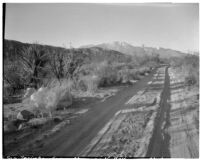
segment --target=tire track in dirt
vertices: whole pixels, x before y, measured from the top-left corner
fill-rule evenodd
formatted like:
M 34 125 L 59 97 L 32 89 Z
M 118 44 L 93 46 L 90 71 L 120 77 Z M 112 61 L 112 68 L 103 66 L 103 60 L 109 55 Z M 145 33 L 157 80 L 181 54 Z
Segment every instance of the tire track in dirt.
M 170 106 L 169 102 L 170 98 L 170 80 L 168 72 L 168 67 L 166 67 L 165 72 L 165 80 L 163 92 L 162 91 L 161 97 L 160 106 L 158 110 L 158 113 L 155 120 L 155 124 L 152 137 L 151 136 L 150 144 L 149 144 L 147 152 L 146 157 L 157 158 L 170 158 L 170 154 L 169 147 L 170 136 L 168 134 L 165 130 L 170 124 L 170 116 L 169 114 L 170 110 Z

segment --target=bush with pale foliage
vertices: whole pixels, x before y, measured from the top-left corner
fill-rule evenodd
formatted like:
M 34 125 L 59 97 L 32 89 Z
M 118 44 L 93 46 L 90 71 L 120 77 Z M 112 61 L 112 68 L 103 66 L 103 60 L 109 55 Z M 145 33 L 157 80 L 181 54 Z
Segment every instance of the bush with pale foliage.
M 83 76 L 79 82 L 79 88 L 86 92 L 93 93 L 97 91 L 99 82 L 99 77 L 96 75 L 86 75 L 88 76 Z
M 42 118 L 44 113 L 49 113 L 50 118 L 52 116 L 52 112 L 56 110 L 58 108 L 65 108 L 71 105 L 72 103 L 72 99 L 71 90 L 72 82 L 68 80 L 63 80 L 59 82 L 57 81 L 52 82 L 48 87 L 42 87 L 40 88 L 30 96 L 29 101 L 26 101 L 28 107 L 31 108 L 32 111 L 37 111 L 42 114 Z

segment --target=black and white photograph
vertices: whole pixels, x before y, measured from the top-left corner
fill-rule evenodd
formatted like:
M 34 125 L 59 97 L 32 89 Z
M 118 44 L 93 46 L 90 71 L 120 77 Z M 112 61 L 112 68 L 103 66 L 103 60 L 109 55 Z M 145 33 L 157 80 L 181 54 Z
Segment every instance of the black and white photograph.
M 199 3 L 192 2 L 188 3 L 176 3 L 172 2 L 158 3 L 122 3 L 71 3 L 67 2 L 59 3 L 34 3 L 2 3 L 2 110 L 2 158 L 76 158 L 122 158 L 126 159 L 133 158 L 199 158 Z

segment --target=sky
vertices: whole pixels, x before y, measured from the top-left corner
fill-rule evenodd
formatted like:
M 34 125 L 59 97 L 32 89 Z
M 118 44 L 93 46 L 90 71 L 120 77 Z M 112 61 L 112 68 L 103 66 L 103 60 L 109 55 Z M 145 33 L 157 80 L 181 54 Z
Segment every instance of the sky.
M 69 47 L 70 43 L 74 47 L 90 44 L 96 44 L 108 42 L 119 41 L 130 43 L 134 46 L 140 46 L 144 44 L 145 46 L 169 48 L 184 51 L 199 51 L 199 8 L 198 4 L 158 4 L 154 3 L 150 4 L 112 4 L 74 4 L 70 3 L 56 4 L 24 4 L 22 3 L 18 4 L 10 3 L 6 5 L 5 32 L 5 38 L 8 39 L 31 43 L 36 42 L 49 45 Z

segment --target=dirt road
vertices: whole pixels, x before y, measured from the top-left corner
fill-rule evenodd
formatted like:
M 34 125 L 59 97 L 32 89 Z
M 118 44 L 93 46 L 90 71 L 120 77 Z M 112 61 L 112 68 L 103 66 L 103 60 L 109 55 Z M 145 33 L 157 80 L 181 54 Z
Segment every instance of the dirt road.
M 70 125 L 69 125 L 64 128 L 58 133 L 51 137 L 44 140 L 44 146 L 38 149 L 31 149 L 26 152 L 21 154 L 19 153 L 16 155 L 35 156 L 42 156 L 73 157 L 78 157 L 78 155 L 89 143 L 97 134 L 104 126 L 114 115 L 118 110 L 122 109 L 126 101 L 136 94 L 139 90 L 143 89 L 152 78 L 155 71 L 153 71 L 150 75 L 146 76 L 141 80 L 136 83 L 132 86 L 125 87 L 123 90 L 119 91 L 116 95 L 109 98 L 105 101 L 97 104 L 90 108 L 90 110 Z
M 179 80 L 179 75 L 167 67 L 162 67 L 150 74 L 131 86 L 123 87 L 116 95 L 92 105 L 86 113 L 53 135 L 42 140 L 42 146 L 35 148 L 31 147 L 24 152 L 24 151 L 9 154 L 7 155 L 22 156 L 63 157 L 140 157 L 163 158 L 198 158 L 199 154 L 198 144 L 199 140 L 199 131 L 198 127 L 199 123 L 198 110 L 199 105 L 197 97 L 198 95 L 198 90 L 190 90 L 184 86 L 184 80 Z

